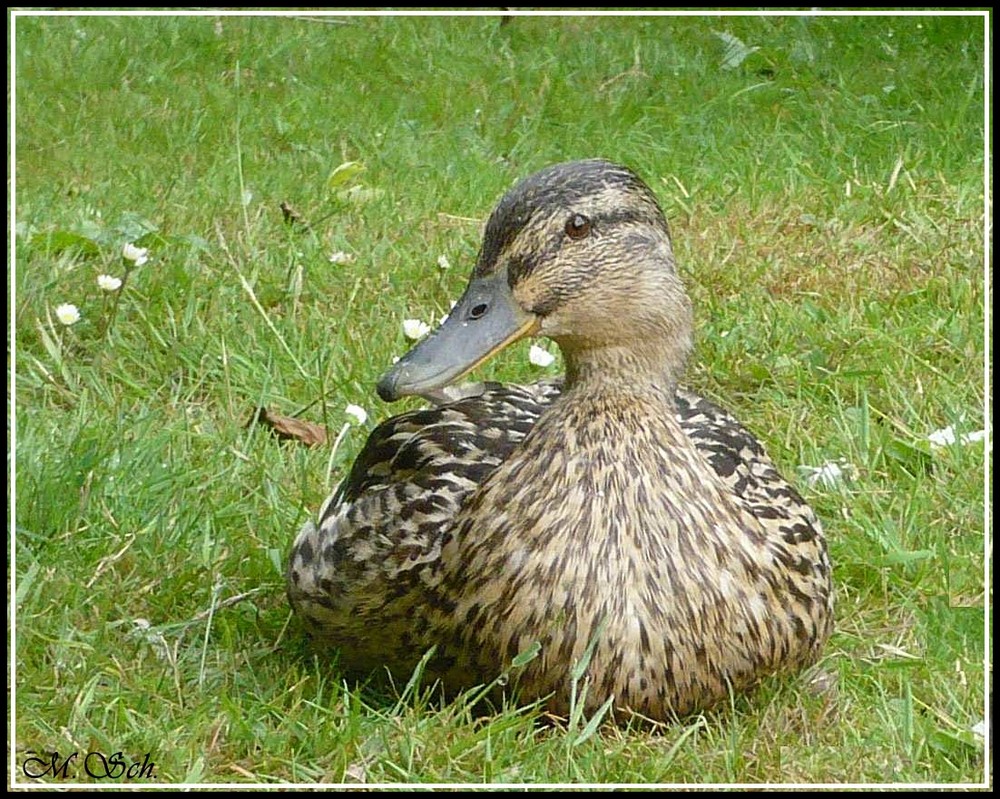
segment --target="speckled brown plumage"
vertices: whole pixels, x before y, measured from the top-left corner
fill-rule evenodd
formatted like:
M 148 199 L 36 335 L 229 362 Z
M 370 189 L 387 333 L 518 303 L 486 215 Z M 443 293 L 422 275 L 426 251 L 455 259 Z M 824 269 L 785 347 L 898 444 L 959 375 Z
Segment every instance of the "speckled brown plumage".
M 813 511 L 779 475 L 759 443 L 726 412 L 676 385 L 691 345 L 690 305 L 676 272 L 667 229 L 653 193 L 627 169 L 591 160 L 553 167 L 517 184 L 490 218 L 468 294 L 488 281 L 530 318 L 534 332 L 556 339 L 567 361 L 567 379 L 521 387 L 489 384 L 454 401 L 390 419 L 375 429 L 342 485 L 298 536 L 289 562 L 288 586 L 291 603 L 314 635 L 339 650 L 341 665 L 360 672 L 386 668 L 404 680 L 428 648 L 437 648 L 427 670 L 452 691 L 491 681 L 519 653 L 539 643 L 541 653 L 518 673 L 521 699 L 545 697 L 554 713 L 568 712 L 571 669 L 593 641 L 586 705 L 593 711 L 613 695 L 615 707 L 660 720 L 703 708 L 773 672 L 798 668 L 815 660 L 831 630 L 833 591 L 823 533 Z M 385 384 L 393 390 L 411 377 L 402 369 Z M 475 312 L 455 322 L 474 326 Z

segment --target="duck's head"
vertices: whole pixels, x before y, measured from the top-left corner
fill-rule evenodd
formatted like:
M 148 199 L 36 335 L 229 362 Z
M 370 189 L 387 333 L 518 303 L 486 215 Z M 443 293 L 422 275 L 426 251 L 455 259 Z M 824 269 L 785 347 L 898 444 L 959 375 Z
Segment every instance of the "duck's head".
M 471 281 L 444 323 L 405 355 L 378 381 L 378 394 L 388 402 L 407 395 L 426 394 L 450 384 L 511 343 L 525 336 L 546 336 L 556 341 L 565 356 L 570 383 L 580 374 L 621 371 L 625 377 L 644 376 L 662 382 L 675 382 L 690 348 L 691 306 L 675 268 L 667 223 L 652 191 L 631 170 L 599 159 L 553 165 L 519 182 L 504 196 L 489 218 Z

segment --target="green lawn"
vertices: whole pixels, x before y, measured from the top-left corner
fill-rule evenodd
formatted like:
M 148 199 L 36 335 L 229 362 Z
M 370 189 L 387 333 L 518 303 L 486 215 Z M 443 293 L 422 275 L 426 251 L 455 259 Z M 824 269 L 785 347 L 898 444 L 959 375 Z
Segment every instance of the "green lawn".
M 150 756 L 161 782 L 982 783 L 984 744 L 968 729 L 984 716 L 984 544 L 984 445 L 960 437 L 984 428 L 983 27 L 982 17 L 550 18 L 198 18 L 20 17 L 16 20 L 16 203 L 15 319 L 16 425 L 16 772 L 32 750 Z M 796 481 L 824 521 L 835 566 L 838 626 L 816 673 L 771 682 L 729 706 L 659 731 L 604 728 L 596 735 L 547 724 L 534 708 L 488 708 L 473 695 L 444 708 L 429 702 L 423 685 L 389 691 L 343 683 L 331 654 L 311 652 L 285 602 L 282 567 L 293 536 L 349 465 L 371 427 L 395 411 L 375 397 L 374 380 L 407 346 L 402 319 L 436 320 L 460 293 L 478 247 L 480 224 L 510 183 L 551 162 L 592 155 L 628 163 L 656 190 L 667 213 L 699 323 L 687 384 L 726 406 L 764 441 L 781 470 Z M 258 405 L 342 430 L 349 402 L 368 410 L 368 422 L 347 428 L 336 452 L 280 441 L 247 420 Z M 478 371 L 494 379 L 530 380 L 556 371 L 530 366 L 525 342 Z M 800 468 L 843 459 L 847 481 L 809 486 Z M 149 248 L 149 263 L 128 269 L 121 250 L 127 241 Z M 956 443 L 932 449 L 927 435 L 952 425 Z M 55 312 L 63 302 L 78 305 L 80 321 L 64 327 Z M 96 277 L 127 275 L 122 290 L 102 292 Z

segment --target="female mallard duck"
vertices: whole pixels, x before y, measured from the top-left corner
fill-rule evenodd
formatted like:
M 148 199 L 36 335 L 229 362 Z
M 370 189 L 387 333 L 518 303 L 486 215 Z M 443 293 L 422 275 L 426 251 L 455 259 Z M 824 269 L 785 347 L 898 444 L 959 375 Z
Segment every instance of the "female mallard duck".
M 386 668 L 405 679 L 428 648 L 436 647 L 426 671 L 451 691 L 489 682 L 517 655 L 540 643 L 540 652 L 518 674 L 521 699 L 547 698 L 549 710 L 564 715 L 570 706 L 570 672 L 588 650 L 586 709 L 594 711 L 612 696 L 617 707 L 661 721 L 703 708 L 770 673 L 811 664 L 831 631 L 833 592 L 825 541 L 814 512 L 776 471 L 760 444 L 725 411 L 677 386 L 692 343 L 691 305 L 676 271 L 667 225 L 653 192 L 629 170 L 598 159 L 551 166 L 515 185 L 491 214 L 471 281 L 445 323 L 401 359 L 378 381 L 378 394 L 388 402 L 405 395 L 433 395 L 507 345 L 525 335 L 547 336 L 558 343 L 567 365 L 565 383 L 545 382 L 526 387 L 487 384 L 452 401 L 389 419 L 374 430 L 348 476 L 294 543 L 288 571 L 289 600 L 314 634 L 339 648 L 341 666 L 358 672 Z

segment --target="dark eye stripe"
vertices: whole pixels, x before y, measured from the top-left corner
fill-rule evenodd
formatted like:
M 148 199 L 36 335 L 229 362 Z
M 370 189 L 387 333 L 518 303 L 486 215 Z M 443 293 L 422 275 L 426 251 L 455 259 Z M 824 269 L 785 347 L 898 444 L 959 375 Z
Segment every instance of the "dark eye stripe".
M 569 230 L 572 223 L 578 218 L 585 221 L 586 235 L 592 234 L 594 230 L 605 231 L 617 225 L 638 222 L 660 226 L 666 225 L 663 219 L 648 216 L 635 210 L 630 209 L 610 212 L 590 219 L 580 214 L 576 214 L 567 221 L 565 233 L 569 238 L 574 239 L 574 235 Z M 536 247 L 530 253 L 522 253 L 512 256 L 508 262 L 508 284 L 512 287 L 519 281 L 532 273 L 540 264 L 559 251 L 566 242 L 560 237 L 543 246 Z M 516 243 L 516 237 L 504 246 L 504 251 Z M 502 258 L 503 252 L 496 255 L 497 262 Z M 576 239 L 581 239 L 585 236 L 577 236 Z
M 629 209 L 624 209 L 603 214 L 596 218 L 594 223 L 599 229 L 618 224 L 634 222 L 639 222 L 663 229 L 666 224 L 664 218 L 641 210 Z
M 618 226 L 636 223 L 662 229 L 669 237 L 669 231 L 664 218 L 640 208 L 629 208 L 610 211 L 591 218 L 578 213 L 571 216 L 565 225 L 563 235 L 554 236 L 543 243 L 537 239 L 532 242 L 533 246 L 527 250 L 517 244 L 521 229 L 503 244 L 503 249 L 490 253 L 494 259 L 487 264 L 481 257 L 476 270 L 480 274 L 488 274 L 504 261 L 504 255 L 513 249 L 507 260 L 507 282 L 512 288 L 519 282 L 533 273 L 540 265 L 548 260 L 569 243 L 565 239 L 579 240 L 596 233 L 605 235 Z M 569 229 L 578 218 L 584 220 L 585 236 L 574 236 Z

